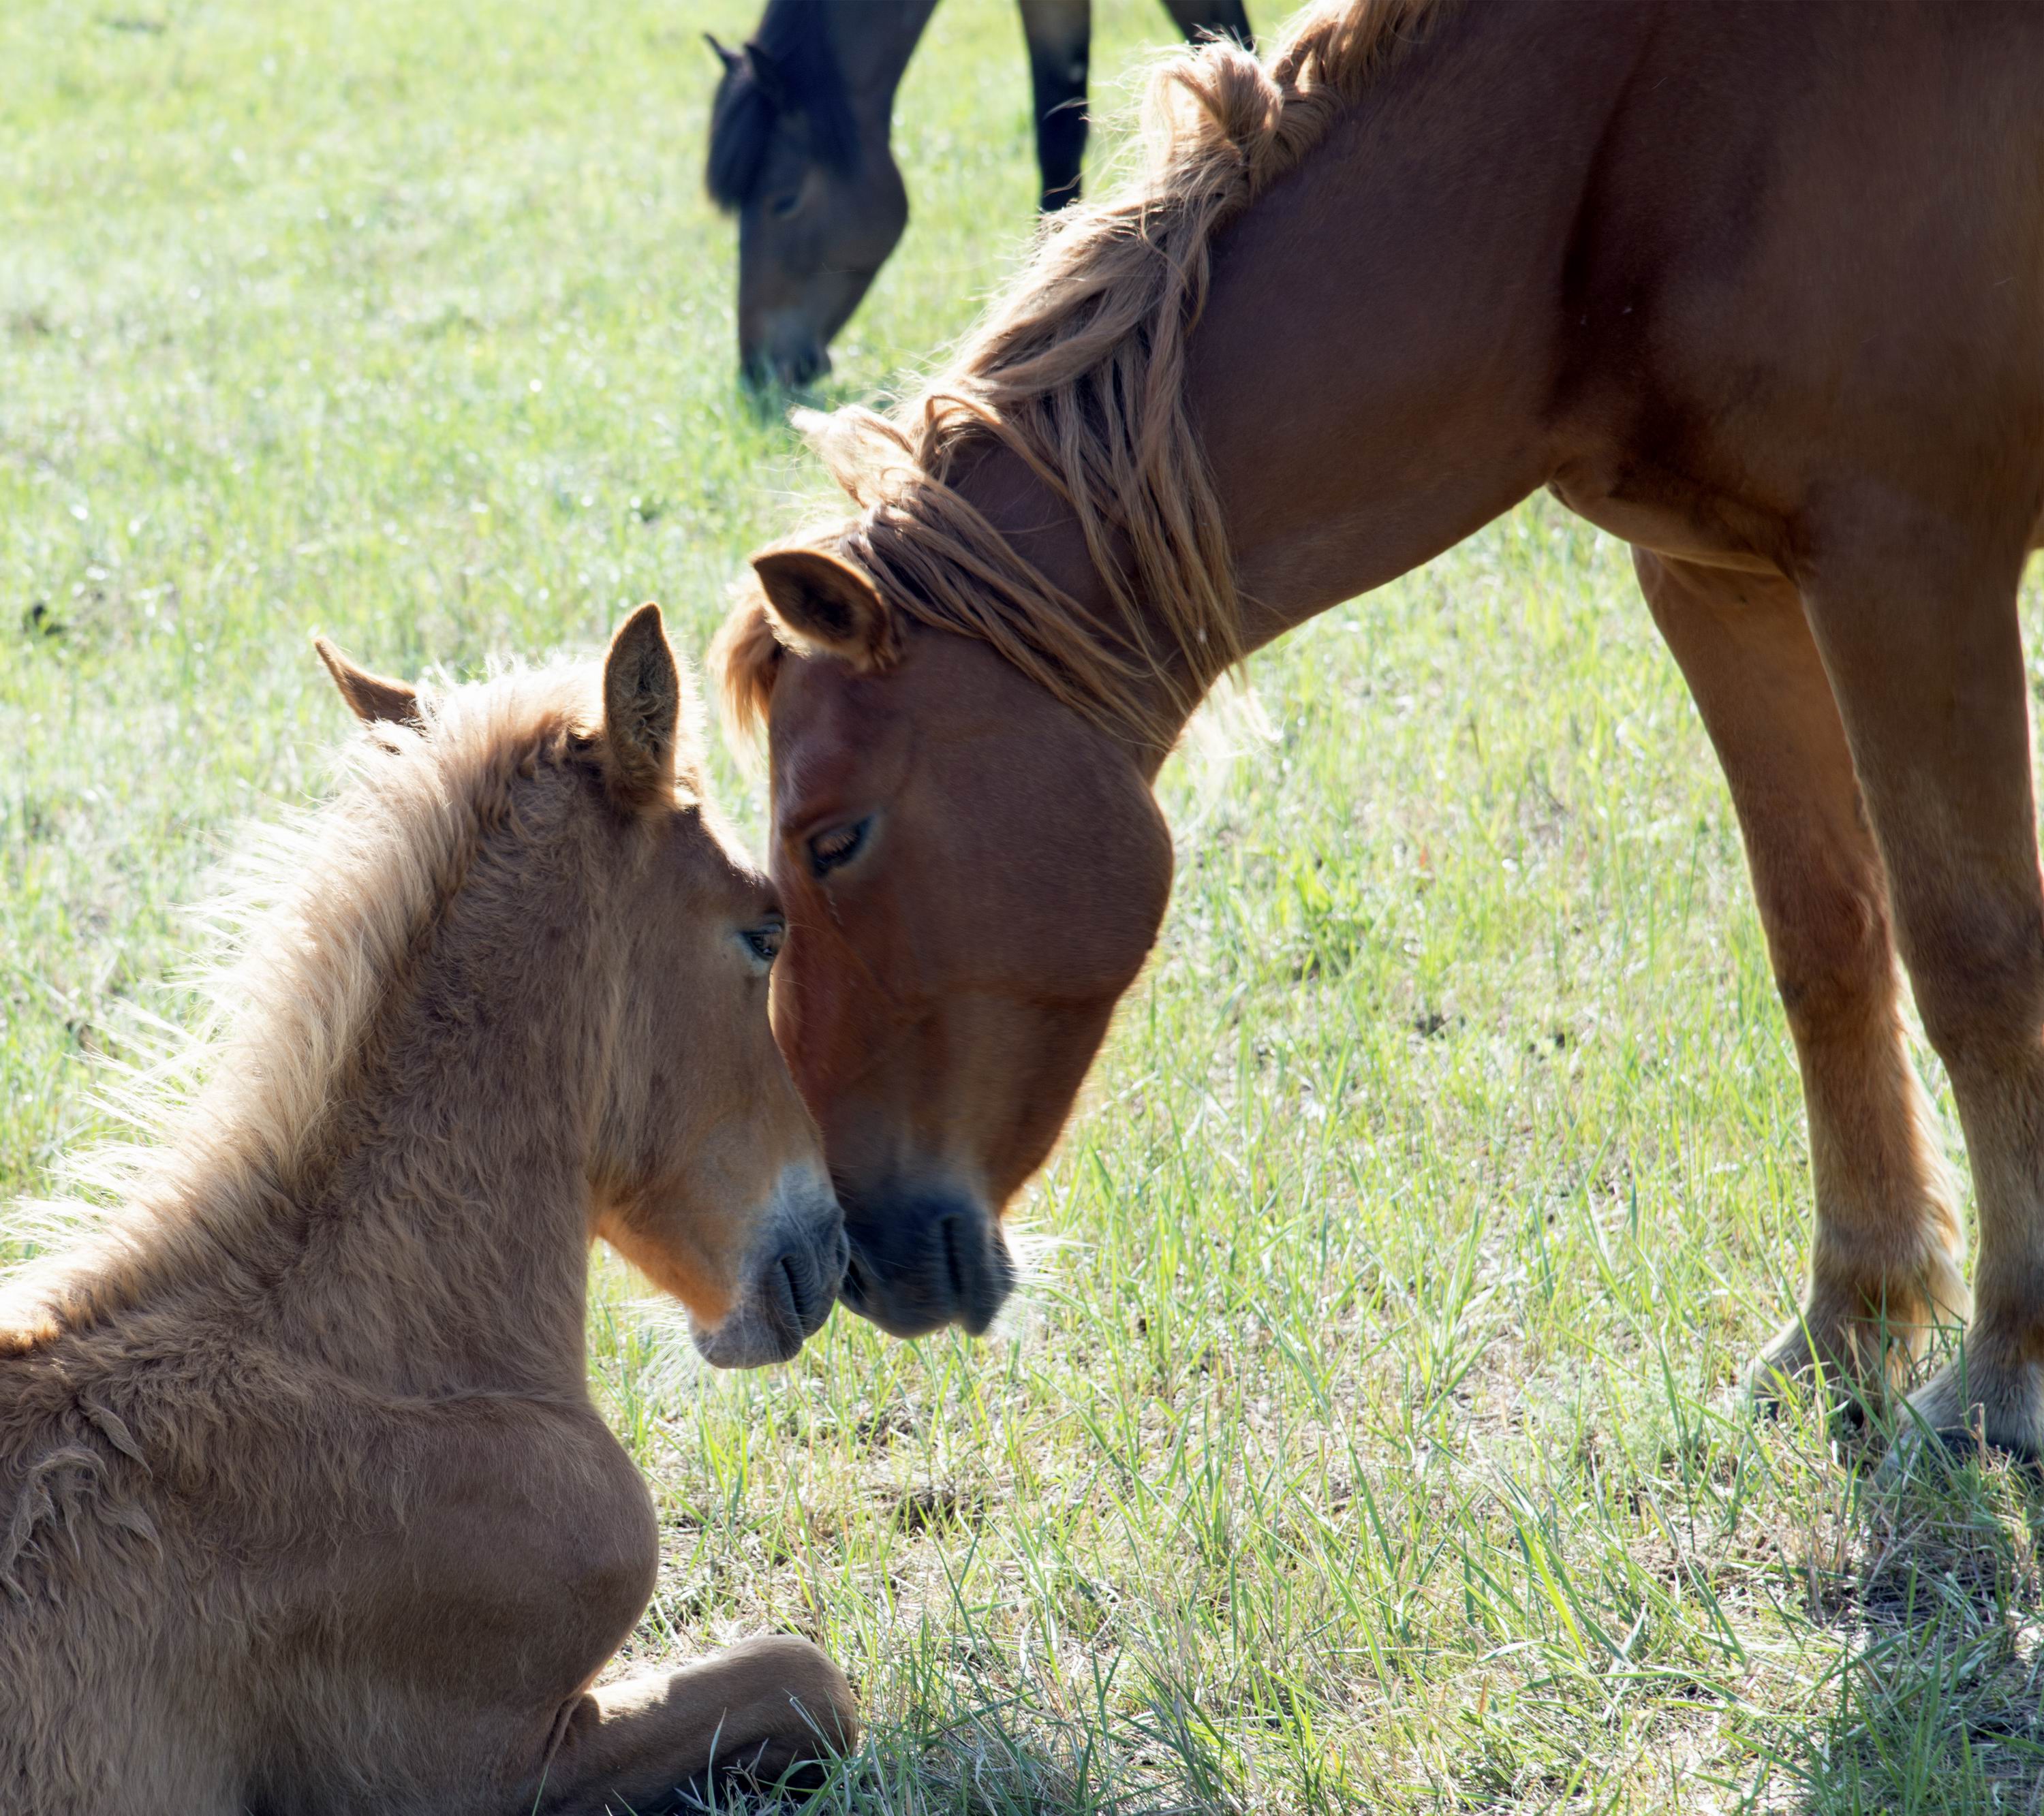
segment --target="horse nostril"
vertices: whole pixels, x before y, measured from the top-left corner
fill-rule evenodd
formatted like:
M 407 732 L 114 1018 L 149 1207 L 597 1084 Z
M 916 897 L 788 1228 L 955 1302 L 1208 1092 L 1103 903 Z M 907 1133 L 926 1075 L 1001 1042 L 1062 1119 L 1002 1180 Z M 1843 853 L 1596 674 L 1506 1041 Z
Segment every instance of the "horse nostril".
M 962 1219 L 955 1215 L 946 1215 L 939 1224 L 943 1257 L 953 1306 L 963 1305 L 967 1296 L 965 1259 L 962 1249 Z

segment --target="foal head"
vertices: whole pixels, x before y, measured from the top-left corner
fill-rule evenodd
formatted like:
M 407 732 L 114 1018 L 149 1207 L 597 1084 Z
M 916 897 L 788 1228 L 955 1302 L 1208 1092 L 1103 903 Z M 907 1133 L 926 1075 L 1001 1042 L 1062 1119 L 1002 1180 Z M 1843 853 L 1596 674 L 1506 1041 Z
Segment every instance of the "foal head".
M 907 227 L 907 193 L 887 142 L 886 109 L 877 132 L 859 131 L 824 9 L 811 0 L 783 0 L 763 21 L 760 38 L 734 53 L 711 40 L 725 67 L 713 103 L 707 178 L 713 200 L 737 217 L 739 228 L 738 325 L 742 367 L 750 380 L 805 385 L 829 371 L 828 343 L 852 313 Z
M 431 962 L 416 985 L 427 1013 L 515 1032 L 519 1023 L 489 1000 L 501 992 L 522 1007 L 566 994 L 561 1015 L 531 1024 L 558 1028 L 552 1054 L 531 1052 L 521 1063 L 554 1066 L 584 1141 L 590 1227 L 687 1306 L 698 1348 L 714 1365 L 747 1367 L 790 1357 L 827 1316 L 841 1280 L 847 1246 L 816 1132 L 773 1041 L 767 1013 L 768 979 L 785 925 L 772 885 L 734 847 L 703 793 L 691 696 L 664 635 L 658 607 L 647 605 L 629 619 L 610 646 L 597 693 L 579 678 L 523 677 L 486 685 L 477 705 L 435 700 L 355 668 L 326 645 L 321 651 L 353 710 L 390 743 L 396 760 L 432 763 L 442 742 L 473 737 L 490 687 L 536 690 L 536 712 L 508 717 L 494 788 L 478 790 L 478 825 L 459 879 L 438 911 Z

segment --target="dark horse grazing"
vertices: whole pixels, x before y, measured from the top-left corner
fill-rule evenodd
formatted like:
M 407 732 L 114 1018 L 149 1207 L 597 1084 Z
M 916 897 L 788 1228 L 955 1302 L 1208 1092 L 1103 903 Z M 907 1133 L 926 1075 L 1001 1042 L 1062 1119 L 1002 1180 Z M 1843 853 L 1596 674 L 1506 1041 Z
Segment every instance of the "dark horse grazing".
M 713 103 L 707 175 L 713 198 L 740 218 L 739 329 L 742 366 L 750 377 L 805 384 L 829 370 L 828 344 L 853 312 L 901 236 L 908 219 L 907 195 L 889 144 L 893 96 L 937 0 L 770 0 L 755 36 L 736 53 L 710 40 L 725 68 Z M 1085 143 L 1091 0 L 1019 0 L 1031 63 L 1043 209 L 1053 211 L 1078 198 Z M 1162 0 L 1186 36 L 1227 36 L 1247 46 L 1251 33 L 1243 0 Z
M 1913 1396 L 1929 1427 L 2044 1453 L 2044 922 L 2017 589 L 2044 500 L 2044 14 L 2030 6 L 1450 3 L 1364 0 L 1306 16 L 1265 66 L 1230 44 L 1180 59 L 1159 77 L 1154 163 L 1134 197 L 1066 215 L 939 382 L 890 420 L 846 411 L 821 424 L 820 449 L 861 509 L 842 528 L 756 559 L 763 592 L 721 634 L 728 700 L 769 724 L 774 870 L 792 920 L 776 1025 L 824 1137 L 855 1249 L 847 1301 L 892 1330 L 986 1326 L 1010 1280 L 997 1215 L 1047 1151 L 1166 905 L 1172 853 L 1150 784 L 1195 702 L 1225 666 L 1316 613 L 1426 562 L 1540 486 L 1631 545 L 1647 603 L 1686 677 L 1728 779 L 1806 1091 L 1815 1204 L 1808 1296 L 1762 1357 L 1763 1381 L 1824 1361 L 1874 1387 L 1903 1382 L 1937 1321 L 1972 1322 L 1961 1355 Z M 1897 954 L 1958 1102 L 1978 1198 L 1979 1259 L 1969 1295 L 1958 1213 L 1904 1043 Z

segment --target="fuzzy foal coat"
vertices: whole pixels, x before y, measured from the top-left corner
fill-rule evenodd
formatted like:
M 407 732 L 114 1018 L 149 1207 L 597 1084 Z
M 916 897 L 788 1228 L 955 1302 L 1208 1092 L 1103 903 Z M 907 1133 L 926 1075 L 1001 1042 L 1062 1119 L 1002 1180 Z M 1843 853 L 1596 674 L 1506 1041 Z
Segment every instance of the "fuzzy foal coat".
M 749 1250 L 783 1173 L 820 1177 L 813 1131 L 790 1086 L 766 1027 L 763 981 L 726 932 L 767 905 L 760 880 L 733 859 L 705 820 L 657 612 L 636 617 L 614 645 L 601 711 L 586 676 L 514 676 L 424 705 L 397 685 L 343 670 L 350 701 L 375 724 L 361 741 L 354 784 L 267 863 L 228 1031 L 203 1057 L 206 1078 L 168 1138 L 125 1169 L 121 1202 L 0 1303 L 0 1805 L 59 1816 L 117 1809 L 179 1815 L 598 1809 L 613 1791 L 646 1808 L 715 1755 L 772 1770 L 853 1730 L 843 1676 L 799 1640 L 770 1640 L 592 1695 L 583 1693 L 630 1630 L 651 1593 L 658 1562 L 650 1501 L 631 1461 L 588 1398 L 583 1361 L 583 1300 L 589 1240 L 608 1229 L 656 1264 L 666 1254 L 699 1320 L 713 1323 L 750 1291 L 733 1257 Z M 718 1189 L 733 1201 L 689 1212 L 690 1180 L 720 1141 L 758 1156 L 753 1176 L 713 1151 Z M 838 1239 L 826 1188 L 816 1212 L 828 1241 Z

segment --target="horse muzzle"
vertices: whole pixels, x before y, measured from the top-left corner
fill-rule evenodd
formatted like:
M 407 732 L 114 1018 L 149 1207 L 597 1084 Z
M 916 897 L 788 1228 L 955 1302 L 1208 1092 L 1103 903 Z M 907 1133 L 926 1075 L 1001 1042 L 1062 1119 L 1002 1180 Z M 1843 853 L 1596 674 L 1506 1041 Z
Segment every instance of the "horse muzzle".
M 1012 1289 L 1016 1271 L 997 1219 L 969 1196 L 939 1192 L 863 1200 L 848 1208 L 845 1222 L 851 1254 L 841 1292 L 845 1305 L 893 1337 L 915 1338 L 955 1323 L 974 1337 L 985 1334 Z
M 832 360 L 825 345 L 811 337 L 778 338 L 761 344 L 749 344 L 741 347 L 740 367 L 745 382 L 756 390 L 776 387 L 799 390 L 820 380 L 832 371 Z
M 849 1250 L 842 1217 L 827 1188 L 817 1186 L 805 1211 L 777 1214 L 770 1234 L 746 1269 L 740 1303 L 713 1328 L 692 1323 L 692 1337 L 701 1355 L 715 1367 L 732 1369 L 758 1367 L 790 1360 L 827 1319 L 845 1277 Z

